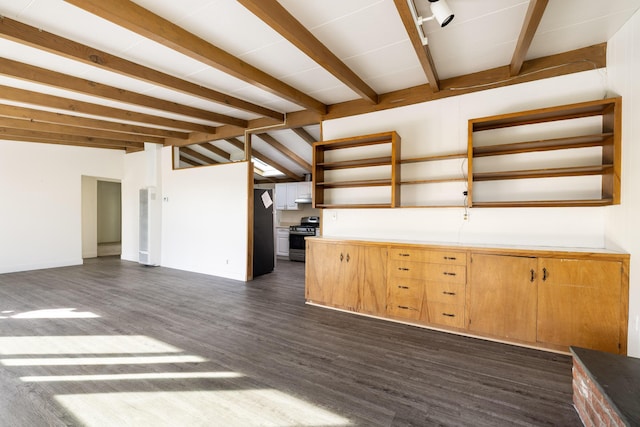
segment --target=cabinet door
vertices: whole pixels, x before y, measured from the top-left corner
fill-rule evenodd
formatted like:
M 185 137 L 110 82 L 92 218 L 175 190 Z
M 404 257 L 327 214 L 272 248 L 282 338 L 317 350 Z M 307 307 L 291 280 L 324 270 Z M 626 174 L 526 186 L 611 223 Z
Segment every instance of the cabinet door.
M 470 279 L 468 288 L 469 296 L 469 330 L 494 336 L 532 342 L 536 341 L 537 290 L 535 273 L 537 266 L 537 259 L 533 258 L 495 255 L 472 254 L 470 269 Z
M 300 209 L 298 205 L 295 201 L 298 196 L 298 183 L 286 183 L 286 208 L 289 210 L 296 210 Z
M 356 311 L 359 305 L 360 282 L 362 277 L 362 268 L 361 247 L 354 245 L 340 245 L 340 252 L 336 257 L 339 263 L 338 274 L 337 280 L 329 284 L 332 289 L 332 297 L 330 304 L 336 307 L 348 310 Z
M 289 229 L 277 228 L 276 241 L 276 254 L 279 256 L 289 256 Z
M 360 262 L 360 247 L 353 245 L 312 242 L 307 241 L 306 261 L 305 265 L 306 273 L 306 298 L 311 301 L 339 308 L 356 311 L 358 305 L 359 298 Z
M 286 183 L 277 183 L 275 186 L 275 206 L 276 210 L 286 210 L 287 206 L 287 190 Z
M 329 304 L 332 299 L 333 286 L 339 280 L 341 264 L 339 259 L 339 255 L 343 245 L 320 242 L 313 242 L 306 240 L 305 284 L 305 293 L 306 299 L 312 302 L 324 304 Z
M 569 346 L 571 345 L 611 352 L 618 353 L 620 340 L 621 292 L 622 266 L 620 262 L 610 261 L 540 258 L 539 263 L 539 271 L 541 275 L 538 286 L 538 341 L 542 342 Z
M 359 311 L 367 314 L 378 315 L 384 315 L 386 311 L 386 303 L 387 299 L 386 294 L 387 260 L 387 247 L 361 246 L 360 257 L 362 261 L 362 271 L 360 274 L 360 304 Z

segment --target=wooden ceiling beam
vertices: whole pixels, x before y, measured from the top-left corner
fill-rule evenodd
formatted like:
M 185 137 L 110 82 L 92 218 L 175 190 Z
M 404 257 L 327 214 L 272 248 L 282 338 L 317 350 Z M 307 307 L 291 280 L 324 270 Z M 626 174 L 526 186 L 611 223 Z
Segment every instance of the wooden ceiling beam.
M 203 165 L 181 154 L 179 158 L 180 160 L 181 161 L 196 167 L 199 166 L 203 166 Z
M 128 147 L 124 148 L 119 146 L 111 146 L 96 144 L 89 146 L 88 147 L 85 143 L 81 143 L 69 141 L 61 141 L 50 139 L 39 138 L 34 136 L 28 137 L 12 136 L 4 135 L 0 133 L 0 140 L 5 140 L 21 142 L 32 143 L 41 143 L 59 145 L 75 146 L 79 147 L 88 148 L 95 148 L 119 150 L 124 150 L 128 152 L 136 152 L 144 150 L 142 147 Z
M 312 135 L 307 132 L 304 128 L 300 127 L 294 127 L 296 128 L 291 128 L 292 131 L 302 139 L 310 145 L 317 141 Z
M 279 120 L 284 120 L 284 114 L 222 93 L 178 78 L 76 42 L 5 17 L 0 22 L 0 36 L 10 40 L 52 53 L 109 71 L 141 80 L 230 107 Z
M 192 132 L 188 140 L 168 139 L 166 143 L 175 146 L 186 146 L 220 139 L 233 138 L 243 136 L 245 132 L 250 132 L 255 129 L 269 126 L 271 130 L 305 126 L 319 124 L 322 119 L 321 115 L 308 110 L 296 111 L 298 112 L 287 113 L 285 122 L 278 127 L 274 127 L 273 120 L 263 118 L 249 121 L 248 129 L 228 125 L 217 127 L 215 134 L 204 132 Z M 0 97 L 3 95 L 0 90 Z
M 318 64 L 337 78 L 362 98 L 373 104 L 377 103 L 378 94 L 308 30 L 276 0 L 237 0 L 241 4 Z
M 225 151 L 215 146 L 210 143 L 203 143 L 199 146 L 215 154 L 216 155 L 221 157 L 228 161 L 232 160 L 231 159 L 231 155 Z
M 515 76 L 519 74 L 534 36 L 548 4 L 548 0 L 530 0 L 528 8 L 515 50 L 512 59 L 510 66 L 510 75 Z
M 0 127 L 15 129 L 31 130 L 35 131 L 53 133 L 91 137 L 105 139 L 135 142 L 143 143 L 147 142 L 159 144 L 164 144 L 164 138 L 133 134 L 128 134 L 104 130 L 100 130 L 66 125 L 45 123 L 32 120 L 28 120 L 0 117 Z
M 423 44 L 422 36 L 419 33 L 415 17 L 407 0 L 394 0 L 395 6 L 403 23 L 419 62 L 422 68 L 432 92 L 438 92 L 440 89 L 440 81 L 437 72 L 428 44 Z
M 106 117 L 133 122 L 143 123 L 171 128 L 189 130 L 211 134 L 215 134 L 217 128 L 213 126 L 209 126 L 191 122 L 173 119 L 111 107 L 104 106 L 87 102 L 21 89 L 0 85 L 0 99 L 4 99 L 19 102 L 78 113 Z
M 189 134 L 185 132 L 181 132 L 116 122 L 83 117 L 17 106 L 0 104 L 0 116 L 17 118 L 55 124 L 62 124 L 91 129 L 109 130 L 126 134 L 133 134 L 154 136 L 164 138 L 168 138 L 188 139 Z
M 0 74 L 23 80 L 34 82 L 75 92 L 145 107 L 210 121 L 244 127 L 248 124 L 246 120 L 239 119 L 209 111 L 137 93 L 72 76 L 4 58 L 0 58 Z
M 180 153 L 181 153 L 185 154 L 196 159 L 205 163 L 206 164 L 214 164 L 221 163 L 207 156 L 188 147 L 179 147 Z
M 261 153 L 253 149 L 252 153 L 253 157 L 258 159 L 281 172 L 293 180 L 298 181 L 302 180 L 302 177 L 291 171 L 282 165 Z M 227 138 L 224 140 L 238 148 L 244 150 L 244 145 L 241 141 L 236 138 Z
M 322 113 L 326 112 L 326 105 L 315 99 L 234 56 L 171 22 L 128 0 L 111 0 L 107 2 L 100 0 L 66 0 L 64 1 L 172 49 L 271 93 L 303 107 Z
M 281 143 L 275 138 L 267 133 L 260 133 L 255 135 L 277 150 L 282 153 L 292 161 L 302 168 L 307 172 L 311 172 L 312 166 L 302 158 L 290 149 Z
M 533 81 L 606 67 L 606 43 L 600 44 L 563 53 L 535 59 L 524 62 L 521 74 L 517 76 L 510 76 L 509 65 L 466 75 L 451 78 L 441 81 L 441 91 L 433 93 L 428 85 L 423 85 L 392 92 L 381 95 L 379 103 L 374 106 L 358 100 L 331 105 L 324 119 L 333 119 L 379 111 L 471 93 Z
M 106 147 L 121 148 L 143 148 L 144 144 L 140 142 L 135 142 L 115 140 L 74 135 L 68 135 L 56 133 L 19 129 L 0 127 L 0 138 L 5 139 L 11 139 L 7 137 L 32 138 L 33 141 L 55 141 L 60 144 L 73 143 L 88 147 L 98 147 L 102 148 Z

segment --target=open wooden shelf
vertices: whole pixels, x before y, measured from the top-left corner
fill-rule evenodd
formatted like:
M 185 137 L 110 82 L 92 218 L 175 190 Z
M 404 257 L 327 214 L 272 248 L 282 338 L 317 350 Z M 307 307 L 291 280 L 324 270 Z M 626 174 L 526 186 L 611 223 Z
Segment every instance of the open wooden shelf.
M 465 152 L 463 153 L 457 153 L 438 155 L 426 156 L 410 158 L 403 159 L 399 162 L 402 164 L 417 163 L 433 161 L 437 161 L 454 159 L 461 158 L 466 158 L 469 153 Z
M 529 170 L 507 171 L 480 173 L 475 173 L 473 179 L 477 181 L 502 180 L 540 178 L 545 178 L 575 176 L 600 175 L 613 167 L 613 165 L 596 165 L 594 166 L 586 166 L 574 167 L 556 168 Z
M 366 187 L 387 186 L 391 185 L 391 180 L 387 179 L 380 179 L 378 180 L 365 180 L 343 181 L 333 181 L 319 182 L 315 185 L 319 187 L 330 188 L 343 188 Z
M 613 134 L 609 132 L 594 135 L 590 135 L 562 138 L 522 142 L 516 143 L 477 147 L 473 147 L 473 157 L 479 157 L 499 155 L 516 154 L 528 152 L 545 151 L 603 146 L 608 143 L 611 143 Z
M 401 181 L 401 185 L 408 185 L 429 184 L 439 183 L 452 182 L 463 182 L 467 180 L 467 178 L 461 177 L 453 177 L 449 178 L 435 178 L 431 179 L 411 180 Z
M 313 206 L 317 208 L 343 208 L 363 207 L 367 208 L 384 207 L 396 207 L 400 201 L 399 181 L 400 137 L 395 131 L 381 133 L 313 143 Z M 359 188 L 362 187 L 389 187 L 388 198 L 391 202 L 387 204 L 373 203 L 369 204 L 335 203 L 328 199 L 325 189 L 334 189 Z M 366 168 L 389 166 L 388 171 L 376 171 L 377 176 L 385 175 L 379 178 L 346 180 L 331 179 L 330 174 L 324 172 L 342 169 L 364 169 L 359 176 L 367 176 Z M 380 151 L 388 155 L 373 157 L 365 150 L 356 150 L 366 146 L 381 145 Z M 325 160 L 325 153 L 347 149 L 355 149 L 347 153 L 334 153 L 331 160 Z M 339 159 L 341 154 L 345 157 L 349 155 L 349 159 L 343 160 Z
M 583 207 L 588 206 L 604 206 L 612 204 L 612 199 L 583 199 L 579 200 L 546 200 L 524 201 L 494 201 L 474 202 L 473 207 L 490 207 L 494 208 L 499 207 L 570 207 L 579 206 Z
M 391 204 L 316 204 L 315 208 L 327 208 L 331 209 L 348 208 L 392 208 Z
M 621 151 L 621 97 L 612 98 L 488 117 L 469 120 L 468 163 L 468 206 L 479 207 L 588 206 L 602 206 L 620 203 Z M 566 197 L 558 200 L 504 201 L 484 201 L 473 199 L 473 183 L 483 181 L 588 176 L 601 175 L 601 198 L 592 200 L 572 200 L 571 195 L 566 193 Z M 473 173 L 474 158 L 513 155 L 517 156 L 535 152 L 549 152 L 557 150 L 576 150 L 588 147 L 602 147 L 602 153 L 598 164 L 591 166 L 575 166 L 509 171 L 490 171 L 479 173 Z M 474 146 L 474 136 L 480 132 L 498 129 L 550 122 L 558 122 L 596 116 L 601 116 L 601 133 L 585 134 L 581 126 L 565 128 L 575 134 L 564 137 L 482 146 Z M 595 190 L 593 187 L 575 188 L 576 193 L 586 189 Z M 549 154 L 549 160 L 553 159 L 553 155 Z M 586 181 L 584 185 L 593 185 Z
M 369 158 L 350 160 L 330 162 L 323 162 L 316 164 L 322 167 L 326 170 L 331 170 L 353 168 L 362 167 L 383 166 L 387 166 L 391 164 L 392 158 L 389 156 L 385 157 Z

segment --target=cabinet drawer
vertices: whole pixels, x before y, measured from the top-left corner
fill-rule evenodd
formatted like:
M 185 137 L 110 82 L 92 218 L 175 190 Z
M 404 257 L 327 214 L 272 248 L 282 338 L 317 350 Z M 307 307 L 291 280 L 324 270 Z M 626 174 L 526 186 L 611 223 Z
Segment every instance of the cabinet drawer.
M 462 252 L 441 251 L 435 250 L 429 250 L 413 248 L 397 247 L 390 247 L 389 252 L 389 260 L 436 263 L 445 264 L 466 265 L 466 253 Z
M 396 296 L 404 298 L 411 296 L 413 298 L 421 300 L 423 298 L 425 285 L 424 281 L 417 279 L 394 278 L 388 282 L 387 289 L 387 294 L 390 299 Z
M 408 279 L 423 279 L 425 276 L 425 268 L 428 264 L 423 263 L 419 262 L 413 262 L 394 260 L 389 263 L 389 276 L 392 280 L 397 279 L 401 280 Z
M 434 264 L 424 264 L 423 271 L 425 280 L 446 283 L 466 284 L 466 266 L 458 265 Z
M 460 328 L 464 328 L 464 305 L 456 305 L 429 301 L 427 304 L 428 310 L 428 319 L 429 323 Z
M 409 295 L 404 296 L 394 295 L 389 298 L 387 302 L 387 314 L 391 316 L 415 320 L 419 320 L 421 316 L 422 296 L 415 298 Z
M 427 285 L 426 299 L 430 302 L 437 302 L 455 305 L 465 305 L 465 285 L 456 283 L 430 282 Z

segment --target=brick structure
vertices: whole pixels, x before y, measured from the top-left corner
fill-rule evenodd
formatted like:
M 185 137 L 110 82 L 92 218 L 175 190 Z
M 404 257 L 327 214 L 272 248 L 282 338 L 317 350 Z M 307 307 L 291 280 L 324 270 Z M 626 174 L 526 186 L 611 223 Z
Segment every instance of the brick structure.
M 576 409 L 583 423 L 587 427 L 599 427 L 603 426 L 612 427 L 624 426 L 628 425 L 620 417 L 617 409 L 594 381 L 586 371 L 585 367 L 577 357 L 573 357 L 573 401 Z
M 573 399 L 575 407 L 585 426 L 594 427 L 640 426 L 640 358 L 576 347 L 570 347 L 573 358 Z

